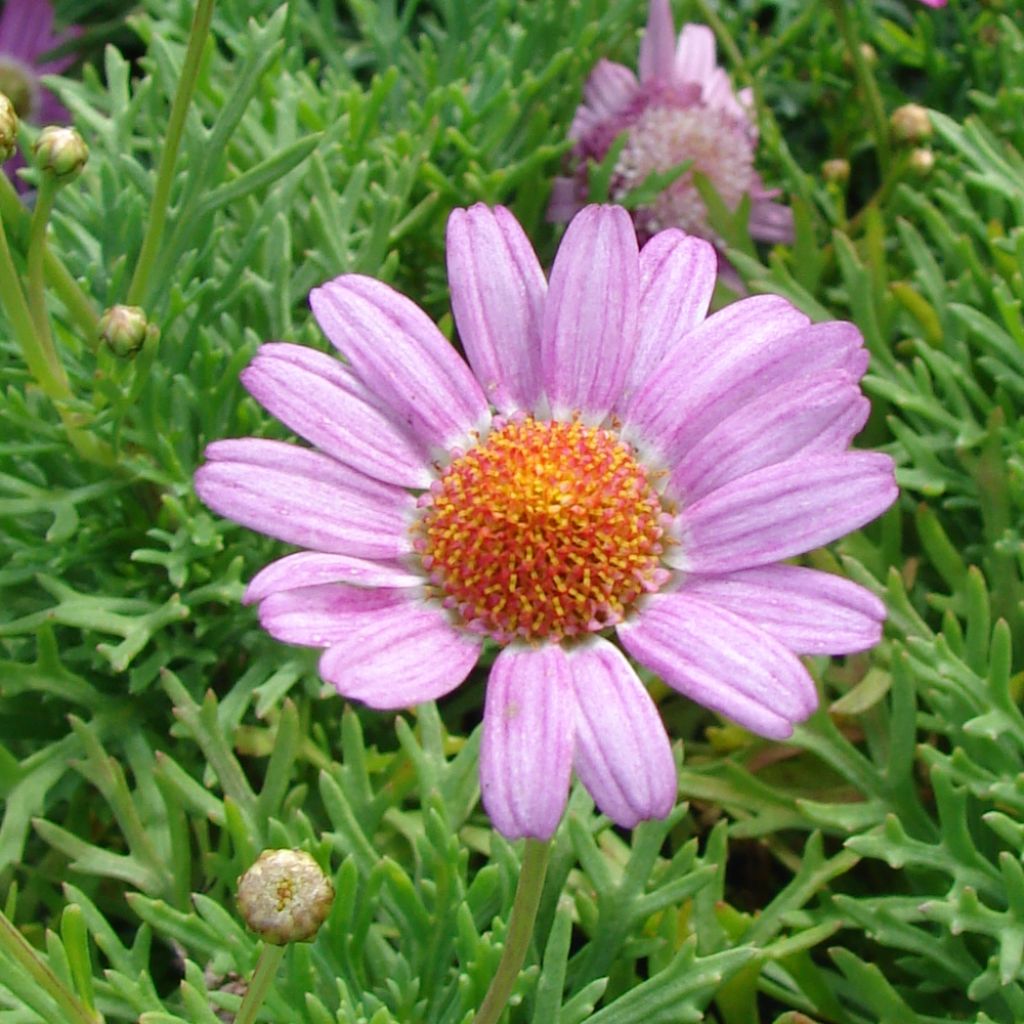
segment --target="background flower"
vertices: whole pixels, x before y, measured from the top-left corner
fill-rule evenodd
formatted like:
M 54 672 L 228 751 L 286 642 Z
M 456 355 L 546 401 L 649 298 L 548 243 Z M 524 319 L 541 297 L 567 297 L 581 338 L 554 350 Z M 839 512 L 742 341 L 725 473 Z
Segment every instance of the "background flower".
M 707 318 L 718 263 L 711 245 L 673 229 L 657 235 L 639 252 L 630 218 L 618 207 L 587 207 L 569 225 L 547 283 L 523 231 L 508 210 L 479 206 L 453 212 L 447 232 L 452 306 L 468 366 L 418 307 L 384 284 L 355 274 L 336 278 L 310 294 L 314 314 L 347 363 L 295 345 L 266 344 L 242 377 L 258 401 L 319 450 L 254 438 L 214 442 L 195 480 L 199 496 L 217 512 L 306 550 L 274 562 L 251 580 L 246 599 L 260 603 L 260 621 L 278 640 L 324 648 L 319 671 L 343 695 L 379 708 L 398 708 L 444 696 L 469 676 L 487 639 L 500 645 L 488 681 L 480 769 L 484 803 L 505 836 L 550 837 L 563 813 L 573 767 L 601 809 L 621 826 L 668 813 L 676 797 L 675 764 L 657 710 L 622 649 L 681 693 L 768 737 L 784 737 L 817 706 L 816 688 L 797 654 L 861 651 L 877 642 L 885 609 L 872 594 L 839 577 L 780 563 L 869 522 L 896 498 L 892 462 L 886 455 L 845 450 L 868 414 L 858 383 L 867 361 L 859 332 L 849 323 L 816 324 L 776 295 L 748 298 Z

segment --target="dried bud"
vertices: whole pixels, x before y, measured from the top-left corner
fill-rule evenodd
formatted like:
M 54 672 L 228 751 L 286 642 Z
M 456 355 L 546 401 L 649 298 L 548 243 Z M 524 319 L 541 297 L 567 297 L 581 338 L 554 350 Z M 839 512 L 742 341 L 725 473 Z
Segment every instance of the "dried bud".
M 105 311 L 99 322 L 99 338 L 116 355 L 123 358 L 128 358 L 136 354 L 148 340 L 159 338 L 159 328 L 148 323 L 144 310 L 138 306 L 115 305 Z
M 910 169 L 916 174 L 921 177 L 927 176 L 933 168 L 935 163 L 935 156 L 931 149 L 923 147 L 913 149 L 910 155 L 909 162 Z
M 828 183 L 833 184 L 844 184 L 849 180 L 851 171 L 850 165 L 848 160 L 840 158 L 835 158 L 824 161 L 821 167 L 822 178 Z
M 40 133 L 33 147 L 38 168 L 45 175 L 52 175 L 58 184 L 66 184 L 78 176 L 88 160 L 88 149 L 80 134 L 73 127 L 47 126 Z
M 6 161 L 15 151 L 18 131 L 18 117 L 14 104 L 5 93 L 0 92 L 0 162 Z
M 276 945 L 312 939 L 329 913 L 334 899 L 334 887 L 312 856 L 302 850 L 265 850 L 238 882 L 237 900 L 240 911 L 248 926 L 266 941 Z
M 889 122 L 892 135 L 897 142 L 917 143 L 928 139 L 932 134 L 932 126 L 930 118 L 926 109 L 920 105 L 911 103 L 897 108 L 890 116 Z

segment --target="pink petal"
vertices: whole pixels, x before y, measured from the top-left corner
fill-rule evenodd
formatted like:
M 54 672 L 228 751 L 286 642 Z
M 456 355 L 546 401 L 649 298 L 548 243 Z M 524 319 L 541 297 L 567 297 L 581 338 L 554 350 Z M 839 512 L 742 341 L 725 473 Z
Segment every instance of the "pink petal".
M 620 64 L 601 59 L 597 63 L 592 71 L 584 88 L 584 103 L 602 120 L 615 116 L 625 109 L 640 92 L 640 87 L 635 75 L 631 70 Z
M 766 199 L 757 199 L 752 204 L 748 227 L 752 238 L 763 242 L 790 244 L 794 239 L 794 228 L 793 213 L 790 208 Z
M 257 602 L 276 592 L 324 584 L 340 583 L 363 588 L 404 588 L 420 586 L 425 582 L 423 576 L 405 569 L 396 563 L 379 562 L 338 554 L 329 554 L 313 551 L 303 551 L 280 558 L 268 565 L 253 577 L 247 588 L 243 600 L 246 604 Z
M 304 346 L 287 344 L 265 344 L 241 375 L 242 382 L 253 396 L 271 413 L 302 437 L 328 454 L 380 480 L 411 487 L 427 488 L 433 478 L 427 452 L 417 444 L 381 410 L 365 387 L 336 359 Z
M 765 631 L 797 654 L 846 654 L 871 648 L 880 640 L 882 623 L 886 615 L 885 605 L 871 592 L 839 576 L 790 565 L 774 565 L 713 577 L 691 577 L 685 582 L 684 593 L 726 610 Z
M 657 233 L 640 251 L 640 295 L 638 341 L 634 358 L 629 368 L 621 402 L 626 405 L 637 388 L 647 381 L 652 372 L 681 341 L 691 331 L 704 321 L 715 286 L 718 258 L 713 246 L 702 239 L 686 235 L 676 228 Z
M 668 83 L 672 76 L 674 62 L 675 36 L 672 15 L 668 0 L 651 0 L 647 25 L 640 49 L 638 66 L 641 82 L 660 81 Z
M 763 565 L 797 555 L 829 542 L 868 523 L 890 506 L 897 496 L 892 460 L 885 454 L 850 450 L 846 453 L 800 456 L 741 477 L 700 499 L 681 514 L 683 538 L 680 546 L 668 550 L 664 559 L 677 568 L 691 572 L 716 574 Z
M 801 454 L 843 450 L 866 422 L 869 406 L 856 384 L 845 372 L 834 370 L 795 379 L 767 392 L 725 418 L 696 442 L 683 460 L 671 471 L 671 490 L 688 504 L 739 477 Z
M 34 65 L 36 57 L 52 48 L 55 42 L 52 32 L 54 13 L 50 0 L 8 0 L 0 13 L 0 53 L 18 58 L 26 64 Z
M 438 699 L 459 686 L 467 677 L 479 658 L 481 639 L 454 627 L 445 611 L 438 606 L 420 601 L 407 600 L 381 608 L 353 623 L 349 632 L 321 656 L 319 672 L 343 696 L 382 710 L 399 709 Z
M 546 216 L 547 220 L 556 223 L 568 222 L 583 206 L 580 200 L 576 179 L 567 177 L 555 177 L 553 181 Z M 570 138 L 575 137 L 570 132 Z
M 455 209 L 449 218 L 447 232 L 447 261 L 453 316 L 468 360 L 490 403 L 503 412 L 532 411 L 542 391 L 539 368 L 541 321 L 547 284 L 537 258 L 519 223 L 505 207 L 489 208 L 482 203 L 465 210 Z
M 680 33 L 675 55 L 674 68 L 674 85 L 684 85 L 690 83 L 702 85 L 709 80 L 716 69 L 716 46 L 714 34 L 710 28 L 704 25 L 688 23 L 683 25 Z
M 360 623 L 393 608 L 407 609 L 416 595 L 398 589 L 377 589 L 337 584 L 325 584 L 275 592 L 263 599 L 259 607 L 259 623 L 274 638 L 286 643 L 312 647 L 326 647 L 343 642 Z
M 677 790 L 677 772 L 668 737 L 651 697 L 622 653 L 606 639 L 595 637 L 568 655 L 576 697 L 576 740 L 574 764 L 576 772 L 601 811 L 620 826 L 630 828 L 643 819 L 664 818 L 674 806 Z
M 566 654 L 557 644 L 547 644 L 537 648 L 515 645 L 504 648 L 495 659 L 487 685 L 480 762 L 480 778 L 483 804 L 498 830 L 508 839 L 527 837 L 549 839 L 557 827 L 567 802 L 573 756 L 575 705 L 572 679 Z
M 321 551 L 371 558 L 396 559 L 412 550 L 409 526 L 415 501 L 407 492 L 374 480 L 322 454 L 282 442 L 251 438 L 218 441 L 206 448 L 207 463 L 195 473 L 196 494 L 214 511 L 240 524 L 286 542 Z
M 542 347 L 542 368 L 547 395 L 557 417 L 577 410 L 601 418 L 611 409 L 623 388 L 636 345 L 639 280 L 639 263 L 635 231 L 628 214 L 620 207 L 590 205 L 580 212 L 569 225 L 555 259 L 543 324 Z
M 664 681 L 694 701 L 720 713 L 763 736 L 782 740 L 791 734 L 793 724 L 803 720 L 817 707 L 817 694 L 813 682 L 801 662 L 776 639 L 728 611 L 703 602 L 683 592 L 656 594 L 645 604 L 640 615 L 616 628 L 622 643 L 638 662 L 660 675 Z
M 396 422 L 426 444 L 444 451 L 487 423 L 489 416 L 486 400 L 468 367 L 424 312 L 411 301 L 382 282 L 351 273 L 312 290 L 309 301 L 322 329 L 348 360 L 362 383 L 391 409 Z

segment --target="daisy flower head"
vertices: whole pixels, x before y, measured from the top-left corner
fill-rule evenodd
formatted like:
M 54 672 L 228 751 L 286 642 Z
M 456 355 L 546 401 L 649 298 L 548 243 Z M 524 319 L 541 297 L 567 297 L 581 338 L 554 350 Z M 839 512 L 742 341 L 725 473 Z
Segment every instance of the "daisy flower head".
M 792 212 L 774 200 L 779 191 L 767 189 L 753 166 L 758 137 L 749 88 L 735 94 L 725 70 L 717 65 L 715 39 L 710 27 L 686 23 L 676 39 L 669 0 L 651 0 L 647 26 L 639 54 L 639 77 L 626 66 L 601 59 L 585 84 L 584 99 L 571 124 L 573 174 L 554 181 L 548 216 L 555 221 L 568 221 L 586 201 L 588 193 L 587 161 L 603 162 L 619 136 L 625 137 L 610 179 L 609 198 L 618 202 L 655 172 L 666 172 L 688 162 L 689 168 L 659 193 L 653 201 L 632 211 L 640 242 L 671 226 L 724 247 L 710 223 L 707 209 L 694 181 L 693 171 L 705 176 L 729 210 L 735 210 L 746 196 L 750 196 L 749 230 L 752 238 L 768 242 L 787 242 L 793 239 Z
M 669 739 L 634 662 L 657 674 L 681 694 L 767 737 L 784 738 L 817 707 L 816 687 L 798 655 L 860 651 L 877 643 L 885 609 L 871 593 L 842 578 L 788 564 L 787 560 L 862 526 L 889 506 L 896 496 L 892 461 L 884 454 L 848 449 L 868 414 L 858 383 L 868 361 L 861 336 L 849 322 L 813 323 L 782 297 L 756 295 L 707 316 L 718 264 L 712 245 L 674 229 L 656 234 L 640 251 L 628 213 L 615 206 L 589 206 L 570 222 L 547 280 L 522 229 L 508 210 L 480 205 L 452 212 L 446 255 L 454 318 L 466 361 L 412 301 L 377 280 L 349 273 L 311 292 L 313 314 L 344 361 L 293 344 L 264 344 L 241 377 L 251 394 L 312 447 L 252 438 L 214 441 L 196 475 L 196 492 L 216 513 L 304 549 L 267 565 L 248 585 L 246 600 L 258 603 L 261 625 L 281 641 L 323 648 L 319 671 L 344 696 L 384 710 L 440 698 L 464 682 L 488 644 L 498 647 L 486 686 L 480 772 L 484 806 L 506 837 L 550 837 L 563 814 L 573 770 L 604 813 L 622 827 L 669 813 L 678 789 Z

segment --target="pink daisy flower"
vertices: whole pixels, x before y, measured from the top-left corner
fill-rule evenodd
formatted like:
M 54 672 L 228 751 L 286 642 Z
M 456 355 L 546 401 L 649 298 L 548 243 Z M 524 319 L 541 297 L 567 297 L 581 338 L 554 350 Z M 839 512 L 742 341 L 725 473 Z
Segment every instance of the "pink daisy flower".
M 735 94 L 725 71 L 716 64 L 715 38 L 708 26 L 685 24 L 676 42 L 669 0 L 651 0 L 647 28 L 639 53 L 639 80 L 628 67 L 605 60 L 598 61 L 585 87 L 583 104 L 578 108 L 569 133 L 575 144 L 572 154 L 575 171 L 572 177 L 555 179 L 548 214 L 555 221 L 567 221 L 588 199 L 587 160 L 602 162 L 618 136 L 627 133 L 610 181 L 610 198 L 617 202 L 654 172 L 665 172 L 689 160 L 692 167 L 659 194 L 652 204 L 631 211 L 641 242 L 667 227 L 675 227 L 724 247 L 709 222 L 707 210 L 694 182 L 692 170 L 705 175 L 727 207 L 733 211 L 748 194 L 752 200 L 748 225 L 752 238 L 769 242 L 787 242 L 793 239 L 792 212 L 773 200 L 780 191 L 767 189 L 753 166 L 757 140 L 750 89 Z
M 41 75 L 62 73 L 74 61 L 74 57 L 66 56 L 52 60 L 40 60 L 43 56 L 79 34 L 76 27 L 59 34 L 54 33 L 54 10 L 49 0 L 7 0 L 0 15 L 0 91 L 8 96 L 20 118 L 34 124 L 66 123 L 69 119 L 69 112 L 50 91 L 42 86 Z M 5 170 L 13 177 L 14 170 L 25 163 L 19 154 L 5 165 Z
M 295 344 L 266 344 L 242 374 L 245 387 L 313 448 L 251 437 L 213 442 L 196 477 L 196 492 L 218 514 L 304 549 L 272 563 L 255 576 L 246 590 L 268 632 L 285 642 L 323 648 L 319 671 L 344 697 L 392 710 L 443 697 L 466 680 L 487 644 L 499 647 L 487 682 L 480 769 L 483 802 L 498 829 L 508 837 L 549 837 L 562 816 L 573 770 L 605 814 L 621 826 L 669 813 L 678 788 L 669 739 L 631 658 L 682 694 L 767 737 L 783 738 L 818 705 L 814 683 L 797 655 L 859 651 L 878 642 L 885 607 L 870 593 L 845 579 L 781 562 L 834 539 L 878 516 L 896 497 L 892 462 L 885 454 L 847 450 L 869 412 L 858 383 L 868 361 L 861 336 L 849 322 L 814 323 L 780 296 L 749 297 L 707 317 L 718 262 L 710 244 L 672 229 L 658 234 L 639 252 L 632 223 L 622 208 L 589 206 L 569 224 L 547 282 L 528 240 L 509 211 L 480 205 L 452 212 L 447 240 L 452 309 L 468 364 L 415 304 L 380 281 L 347 274 L 313 290 L 310 301 L 318 322 L 345 362 Z

